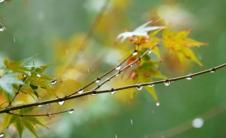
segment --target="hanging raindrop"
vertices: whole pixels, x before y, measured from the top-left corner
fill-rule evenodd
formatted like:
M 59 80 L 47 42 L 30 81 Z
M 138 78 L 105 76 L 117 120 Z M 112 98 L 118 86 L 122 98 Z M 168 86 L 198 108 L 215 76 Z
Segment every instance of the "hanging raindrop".
M 134 123 L 133 120 L 133 119 L 130 119 L 130 123 L 132 127 Z
M 138 86 L 137 89 L 139 91 L 141 91 L 143 88 L 143 86 Z
M 192 122 L 192 126 L 195 128 L 201 128 L 204 124 L 204 120 L 201 118 L 195 118 Z
M 150 85 L 147 86 L 149 87 L 154 87 L 154 84 L 150 84 Z
M 165 80 L 164 85 L 166 86 L 170 86 L 171 83 L 170 80 Z
M 63 105 L 64 103 L 64 101 L 59 101 L 58 103 L 59 105 Z
M 0 32 L 2 32 L 6 30 L 6 27 L 2 24 L 0 22 Z M 0 0 L 0 4 L 2 1 Z
M 0 3 L 2 3 L 6 0 L 0 0 Z
M 192 80 L 192 76 L 190 75 L 189 74 L 186 78 L 186 80 Z
M 53 85 L 55 85 L 57 82 L 57 80 L 52 80 L 50 83 Z
M 102 79 L 98 78 L 97 78 L 95 82 L 98 83 L 100 83 L 100 80 Z
M 71 109 L 67 112 L 70 114 L 72 114 L 74 111 L 74 109 Z
M 39 74 L 35 75 L 40 78 L 42 76 Z
M 40 108 L 44 105 L 38 105 L 39 109 Z
M 115 134 L 115 138 L 118 138 L 118 136 L 119 135 Z
M 80 94 L 84 93 L 84 90 L 80 90 L 79 89 L 78 94 Z
M 152 53 L 151 49 L 150 51 L 149 49 L 147 54 L 150 55 Z
M 2 131 L 0 134 L 0 138 L 3 138 L 5 135 Z
M 156 106 L 160 106 L 160 102 L 156 102 Z
M 215 73 L 216 69 L 217 68 L 212 68 L 210 71 L 210 73 Z
M 114 69 L 118 71 L 121 69 L 121 66 L 119 66 Z
M 136 49 L 132 54 L 134 56 L 136 56 L 138 53 Z

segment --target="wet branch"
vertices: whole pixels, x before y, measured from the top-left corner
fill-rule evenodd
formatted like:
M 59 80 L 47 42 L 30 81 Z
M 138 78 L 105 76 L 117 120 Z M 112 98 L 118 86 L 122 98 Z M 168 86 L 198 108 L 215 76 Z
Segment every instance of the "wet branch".
M 55 99 L 39 102 L 28 104 L 20 105 L 16 106 L 8 107 L 5 108 L 0 110 L 0 114 L 4 113 L 8 113 L 8 114 L 15 110 L 23 109 L 26 108 L 35 107 L 40 105 L 44 105 L 48 104 L 55 103 L 62 101 L 65 101 L 78 98 L 81 97 L 83 97 L 94 94 L 108 93 L 121 91 L 124 90 L 133 88 L 137 88 L 145 86 L 153 86 L 157 84 L 160 84 L 174 82 L 185 79 L 189 79 L 209 73 L 213 73 L 218 70 L 223 68 L 226 67 L 226 63 L 224 63 L 222 64 L 208 69 L 193 73 L 181 76 L 170 78 L 162 80 L 155 81 L 142 83 L 129 85 L 121 87 L 102 90 L 96 91 L 98 90 L 87 91 L 81 94 L 74 95 L 70 96 L 66 96 L 62 98 Z

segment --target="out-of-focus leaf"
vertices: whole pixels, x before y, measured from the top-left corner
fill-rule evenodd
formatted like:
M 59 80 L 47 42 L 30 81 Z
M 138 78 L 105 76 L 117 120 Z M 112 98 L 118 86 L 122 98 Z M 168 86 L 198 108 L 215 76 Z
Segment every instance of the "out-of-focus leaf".
M 158 96 L 154 88 L 152 87 L 145 87 L 145 88 L 150 95 L 151 95 L 155 102 L 158 102 L 159 100 Z
M 24 126 L 31 132 L 34 134 L 36 138 L 38 138 L 37 132 L 36 131 L 32 123 L 33 122 L 31 122 L 27 120 L 23 119 Z
M 11 73 L 10 73 L 3 75 L 0 79 L 0 87 L 7 93 L 11 96 L 13 95 L 13 85 L 22 85 L 23 83 L 23 81 L 18 79 L 16 75 L 17 74 Z
M 13 116 L 8 114 L 6 114 L 3 120 L 2 126 L 3 128 L 7 128 L 12 122 L 12 120 Z
M 202 65 L 200 61 L 198 59 L 194 53 L 191 49 L 193 47 L 198 47 L 204 45 L 205 45 L 205 43 L 199 42 L 188 37 L 190 33 L 190 31 L 187 31 L 173 32 L 170 30 L 169 29 L 165 29 L 163 32 L 163 43 L 166 48 L 172 53 L 170 54 L 176 55 L 176 56 L 182 64 L 186 62 L 186 59 L 194 62 L 201 66 Z
M 21 119 L 23 118 L 17 117 L 16 116 L 15 125 L 15 126 L 19 134 L 19 137 L 22 138 L 23 133 L 24 129 L 24 126 L 22 120 Z

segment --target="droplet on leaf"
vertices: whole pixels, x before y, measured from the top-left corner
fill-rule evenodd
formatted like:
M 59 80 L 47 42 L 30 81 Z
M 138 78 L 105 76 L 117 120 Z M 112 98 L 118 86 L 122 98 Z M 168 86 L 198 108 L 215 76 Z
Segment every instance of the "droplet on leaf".
M 64 101 L 59 101 L 58 103 L 59 105 L 63 105 L 64 103 Z
M 204 124 L 204 120 L 201 118 L 195 118 L 192 122 L 192 126 L 195 128 L 201 128 Z
M 170 80 L 165 80 L 164 85 L 166 86 L 170 86 L 171 83 Z
M 74 109 L 71 109 L 67 112 L 70 114 L 72 114 L 74 111 Z

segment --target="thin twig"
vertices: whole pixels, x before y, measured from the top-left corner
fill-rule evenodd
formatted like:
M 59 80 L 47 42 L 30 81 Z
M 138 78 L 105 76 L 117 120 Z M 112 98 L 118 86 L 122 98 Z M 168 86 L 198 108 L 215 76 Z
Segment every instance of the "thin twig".
M 14 96 L 10 102 L 9 101 L 8 107 L 11 106 L 11 105 L 16 98 L 24 84 L 23 84 L 19 85 L 19 86 Z M 28 76 L 24 77 L 22 81 L 25 82 L 27 80 Z
M 116 70 L 116 68 L 120 66 L 126 62 L 132 55 L 131 53 L 128 57 L 127 57 L 120 63 L 115 67 L 112 69 L 108 71 L 102 75 L 98 77 L 96 77 L 98 78 L 90 82 L 81 88 L 72 93 L 68 95 L 69 97 L 76 94 L 80 91 L 83 91 L 87 88 L 96 83 L 97 80 L 101 80 L 102 79 Z
M 70 113 L 74 112 L 74 109 L 67 109 L 69 110 L 65 110 L 57 112 L 50 113 L 40 114 L 17 114 L 19 113 L 8 112 L 8 114 L 9 114 L 22 117 L 42 117 L 46 116 L 49 117 L 53 115 L 56 115 L 68 112 Z
M 117 72 L 108 78 L 104 81 L 99 84 L 98 86 L 93 89 L 93 91 L 94 91 L 98 89 L 102 86 L 108 82 L 112 79 L 114 78 L 122 72 L 131 67 L 139 61 L 141 60 L 139 59 L 141 59 L 151 50 L 146 50 L 143 54 L 136 58 L 136 60 L 135 60 L 129 64 L 122 68 L 117 71 L 119 72 Z
M 172 82 L 194 77 L 209 73 L 212 73 L 218 70 L 219 69 L 226 67 L 226 63 L 224 63 L 222 64 L 205 70 L 190 74 L 177 77 L 171 78 L 168 79 L 155 81 L 142 83 L 138 84 L 135 84 L 122 87 L 109 89 L 97 91 L 88 91 L 84 93 L 71 96 L 66 96 L 63 98 L 54 99 L 45 101 L 28 104 L 21 105 L 5 108 L 1 110 L 0 109 L 0 114 L 3 113 L 7 113 L 11 111 L 27 108 L 33 107 L 41 105 L 44 105 L 52 103 L 56 103 L 61 101 L 65 101 L 78 98 L 81 97 L 83 97 L 94 94 L 108 93 L 125 90 L 127 89 L 136 88 L 144 86 L 152 86 L 156 84 L 159 84 Z

